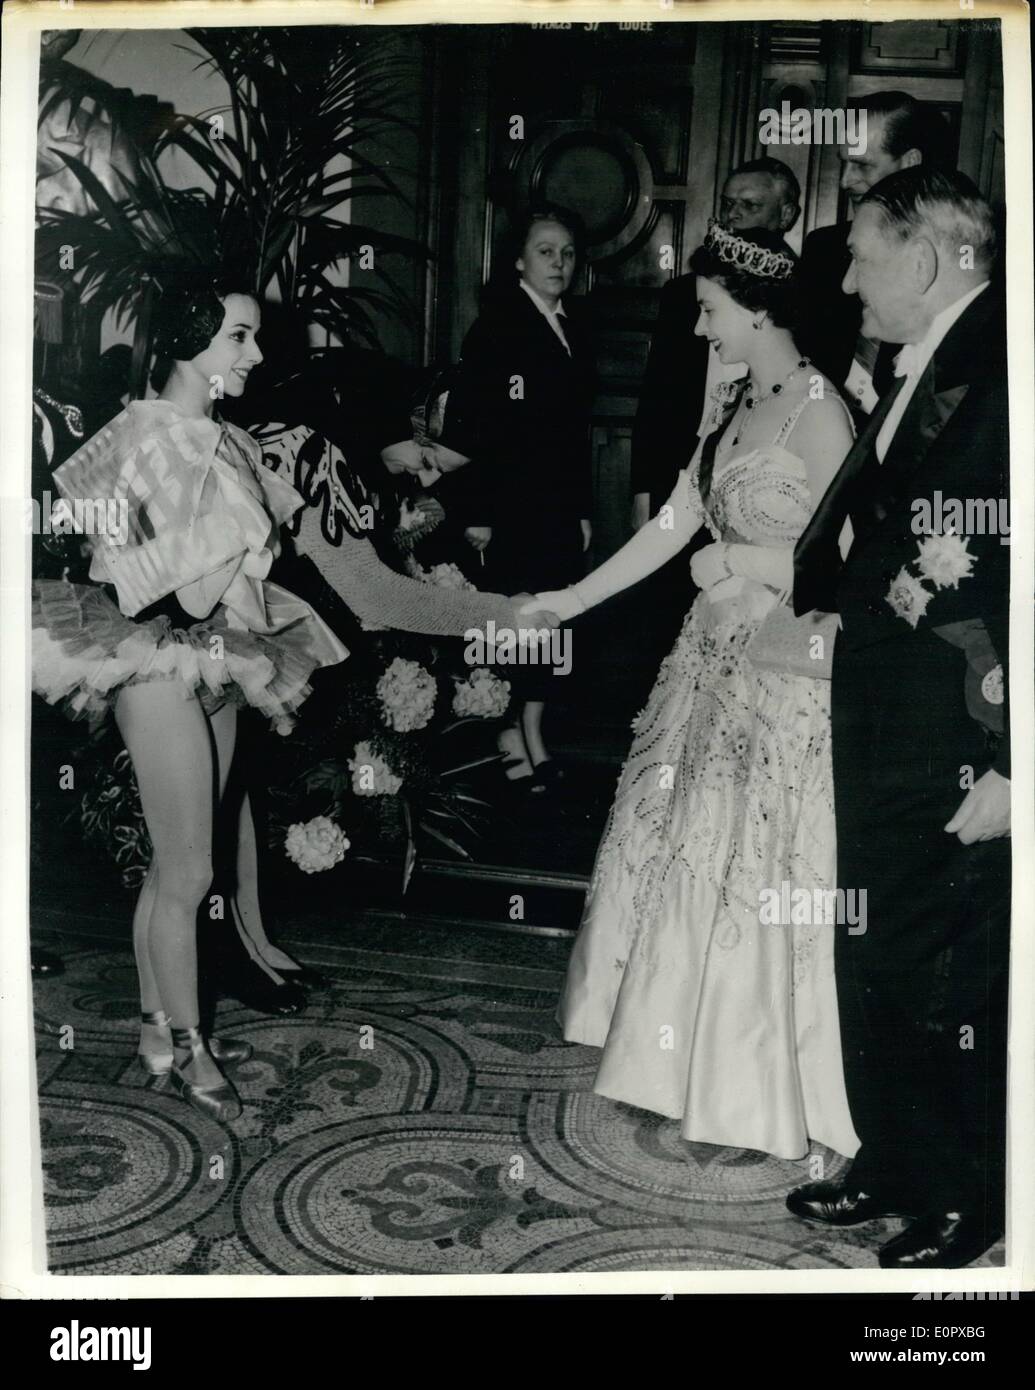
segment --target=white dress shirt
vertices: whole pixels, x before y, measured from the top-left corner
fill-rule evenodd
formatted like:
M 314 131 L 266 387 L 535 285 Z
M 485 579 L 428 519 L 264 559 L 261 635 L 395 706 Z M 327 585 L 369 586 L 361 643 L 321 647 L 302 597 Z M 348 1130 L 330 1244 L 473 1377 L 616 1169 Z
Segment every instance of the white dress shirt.
M 845 381 L 843 395 L 852 397 L 861 409 L 869 415 L 878 403 L 879 398 L 873 385 L 872 372 L 867 369 L 857 356 L 853 356 L 852 363 Z
M 539 311 L 547 321 L 551 329 L 560 341 L 568 355 L 571 356 L 571 350 L 560 323 L 560 318 L 566 316 L 562 301 L 558 300 L 555 309 L 550 309 L 540 295 L 527 283 L 522 278 L 519 282 L 521 287 L 527 294 Z
M 892 440 L 910 402 L 919 380 L 938 347 L 953 325 L 966 309 L 990 283 L 986 280 L 941 311 L 932 321 L 925 335 L 918 343 L 905 345 L 895 359 L 895 375 L 906 380 L 882 425 L 875 443 L 877 458 L 882 463 Z M 980 344 L 974 344 L 975 351 L 980 351 Z

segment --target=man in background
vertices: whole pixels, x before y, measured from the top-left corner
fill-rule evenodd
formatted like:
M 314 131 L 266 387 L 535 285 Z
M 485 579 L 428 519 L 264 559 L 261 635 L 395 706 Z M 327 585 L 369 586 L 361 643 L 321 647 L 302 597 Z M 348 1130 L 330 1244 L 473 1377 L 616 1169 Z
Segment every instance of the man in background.
M 800 271 L 805 307 L 800 345 L 816 366 L 840 389 L 859 420 L 870 412 L 892 379 L 892 362 L 900 345 L 876 343 L 861 332 L 862 308 L 858 295 L 841 289 L 850 261 L 848 242 L 851 220 L 811 231 L 803 243 Z M 845 145 L 838 149 L 842 167 L 840 182 L 853 211 L 868 190 L 891 173 L 921 165 L 941 168 L 947 160 L 948 125 L 937 110 L 900 90 L 867 95 L 852 103 L 853 108 L 866 113 L 866 142 L 861 149 Z

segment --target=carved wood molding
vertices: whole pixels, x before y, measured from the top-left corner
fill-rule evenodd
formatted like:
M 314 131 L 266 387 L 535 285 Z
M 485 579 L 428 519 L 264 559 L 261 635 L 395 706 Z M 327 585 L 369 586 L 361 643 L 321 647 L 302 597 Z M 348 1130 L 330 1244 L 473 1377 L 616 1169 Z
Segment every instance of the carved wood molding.
M 853 49 L 853 68 L 856 72 L 876 75 L 892 72 L 910 74 L 935 74 L 951 76 L 962 76 L 965 60 L 964 26 L 958 21 L 933 20 L 929 21 L 904 20 L 861 24 L 856 28 Z
M 824 36 L 821 22 L 807 22 L 773 21 L 765 25 L 765 61 L 776 64 L 799 63 L 809 63 L 820 64 L 823 60 Z
M 540 202 L 557 202 L 580 214 L 587 228 L 587 259 L 595 264 L 621 253 L 643 233 L 651 216 L 654 197 L 654 176 L 644 149 L 624 129 L 612 122 L 590 119 L 550 121 L 521 150 L 513 166 L 512 195 L 516 212 Z

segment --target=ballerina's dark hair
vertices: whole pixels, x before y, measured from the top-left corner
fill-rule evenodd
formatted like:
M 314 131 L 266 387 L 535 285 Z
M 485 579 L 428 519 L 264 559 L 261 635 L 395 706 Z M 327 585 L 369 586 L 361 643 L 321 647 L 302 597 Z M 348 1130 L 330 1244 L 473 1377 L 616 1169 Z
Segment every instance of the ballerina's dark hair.
M 798 272 L 798 258 L 779 232 L 758 228 L 730 233 L 713 222 L 704 243 L 692 255 L 689 267 L 694 274 L 719 283 L 739 305 L 751 311 L 766 311 L 774 325 L 794 331 L 799 325 L 801 310 L 801 287 Z
M 233 293 L 256 299 L 251 287 L 225 276 L 215 277 L 208 276 L 159 283 L 159 295 L 155 309 L 156 319 L 155 350 L 159 360 L 190 360 L 206 348 L 220 328 L 225 315 L 224 300 Z

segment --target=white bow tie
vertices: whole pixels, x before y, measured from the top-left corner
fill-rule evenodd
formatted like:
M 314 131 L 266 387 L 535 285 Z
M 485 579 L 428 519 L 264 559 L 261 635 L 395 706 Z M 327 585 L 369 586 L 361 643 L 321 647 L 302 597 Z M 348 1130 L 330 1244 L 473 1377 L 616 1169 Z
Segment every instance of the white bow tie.
M 905 344 L 895 359 L 894 372 L 895 377 L 918 378 L 922 372 L 923 365 L 918 344 Z

